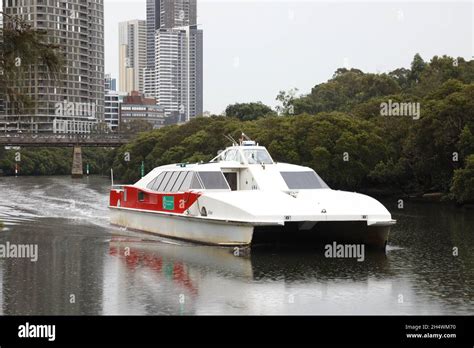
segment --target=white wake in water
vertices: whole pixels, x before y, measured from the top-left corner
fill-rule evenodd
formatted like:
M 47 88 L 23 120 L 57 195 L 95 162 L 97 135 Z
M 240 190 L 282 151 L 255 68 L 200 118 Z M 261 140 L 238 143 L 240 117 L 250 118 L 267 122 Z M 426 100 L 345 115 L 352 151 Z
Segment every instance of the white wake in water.
M 0 178 L 0 213 L 3 221 L 7 224 L 44 217 L 51 218 L 61 218 L 79 221 L 84 221 L 101 226 L 109 226 L 107 180 L 100 178 L 86 178 L 82 180 L 74 181 L 67 177 L 39 177 L 23 178 Z
M 8 177 L 0 179 L 0 219 L 4 224 L 6 228 L 27 223 L 34 224 L 39 218 L 55 218 L 69 220 L 68 224 L 91 224 L 108 230 L 115 236 L 120 236 L 129 239 L 137 238 L 141 241 L 155 241 L 176 244 L 161 237 L 117 227 L 110 224 L 108 207 L 110 182 L 106 178 L 91 177 L 80 180 L 74 180 L 68 177 Z

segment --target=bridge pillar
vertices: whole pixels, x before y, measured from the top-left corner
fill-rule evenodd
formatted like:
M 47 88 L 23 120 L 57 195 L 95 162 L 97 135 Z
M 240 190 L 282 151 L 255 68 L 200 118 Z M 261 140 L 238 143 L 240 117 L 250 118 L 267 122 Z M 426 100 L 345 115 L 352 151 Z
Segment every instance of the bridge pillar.
M 72 171 L 72 177 L 75 178 L 82 178 L 83 176 L 83 167 L 82 154 L 82 150 L 81 146 L 75 145 L 77 146 L 74 146 L 73 156 Z

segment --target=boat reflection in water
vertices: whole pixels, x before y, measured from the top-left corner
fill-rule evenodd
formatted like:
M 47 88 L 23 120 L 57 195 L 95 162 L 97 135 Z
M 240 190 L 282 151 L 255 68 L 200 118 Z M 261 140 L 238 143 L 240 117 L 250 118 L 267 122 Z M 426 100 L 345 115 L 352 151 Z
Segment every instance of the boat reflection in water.
M 115 239 L 110 242 L 109 254 L 120 262 L 107 266 L 116 268 L 112 273 L 119 279 L 109 279 L 110 288 L 117 286 L 120 293 L 126 300 L 120 300 L 110 308 L 116 307 L 117 313 L 136 314 L 188 314 L 197 312 L 196 306 L 202 291 L 203 283 L 213 278 L 217 280 L 223 278 L 252 280 L 252 268 L 249 259 L 235 257 L 229 248 L 220 248 L 196 245 L 176 245 L 158 242 L 131 242 L 127 240 Z
M 305 314 L 348 313 L 370 297 L 373 302 L 384 302 L 388 296 L 396 299 L 398 292 L 385 254 L 378 252 L 367 254 L 364 263 L 346 259 L 326 259 L 323 254 L 313 251 L 284 252 L 254 248 L 250 251 L 245 250 L 236 256 L 236 249 L 194 245 L 176 245 L 152 242 L 134 242 L 116 239 L 110 242 L 110 255 L 114 257 L 116 279 L 108 279 L 109 287 L 117 287 L 119 301 L 110 306 L 120 314 Z M 335 302 L 341 302 L 340 308 L 335 310 Z M 374 311 L 372 307 L 364 310 L 368 313 Z

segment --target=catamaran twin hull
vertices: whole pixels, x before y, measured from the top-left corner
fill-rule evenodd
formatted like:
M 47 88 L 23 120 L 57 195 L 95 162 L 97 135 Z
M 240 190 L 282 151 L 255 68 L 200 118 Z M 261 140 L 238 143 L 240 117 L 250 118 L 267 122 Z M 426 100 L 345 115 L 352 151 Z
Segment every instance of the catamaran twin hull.
M 318 190 L 311 195 L 307 192 L 300 197 L 281 192 L 244 191 L 238 192 L 219 192 L 211 193 L 193 192 L 169 194 L 158 193 L 132 186 L 126 186 L 119 189 L 112 190 L 110 200 L 111 220 L 113 224 L 135 230 L 144 231 L 167 237 L 221 246 L 238 246 L 280 243 L 306 245 L 318 243 L 353 243 L 364 244 L 369 247 L 384 249 L 387 243 L 390 227 L 395 223 L 389 216 L 365 215 L 361 212 L 369 203 L 380 209 L 380 203 L 369 197 L 357 194 L 330 190 Z M 325 204 L 323 209 L 319 210 L 318 195 L 321 202 L 327 195 L 337 199 L 334 205 Z M 346 210 L 346 214 L 330 213 L 332 212 Z M 308 196 L 313 195 L 316 199 L 310 200 Z M 317 214 L 317 210 L 324 211 Z
M 395 223 L 387 209 L 377 200 L 361 194 L 331 190 L 312 168 L 275 162 L 265 148 L 252 141 L 242 141 L 239 145 L 235 144 L 221 153 L 208 164 L 175 164 L 156 168 L 135 184 L 112 189 L 110 196 L 111 220 L 113 224 L 129 228 L 158 234 L 163 236 L 216 245 L 236 246 L 277 241 L 309 244 L 315 241 L 326 242 L 347 242 L 382 248 L 386 246 L 391 224 Z

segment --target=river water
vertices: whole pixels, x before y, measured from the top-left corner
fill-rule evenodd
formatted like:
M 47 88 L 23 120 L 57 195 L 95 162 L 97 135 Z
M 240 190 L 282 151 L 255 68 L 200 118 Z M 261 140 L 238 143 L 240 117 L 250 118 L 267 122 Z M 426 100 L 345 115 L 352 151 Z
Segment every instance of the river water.
M 122 315 L 301 314 L 329 315 L 364 314 L 399 315 L 412 314 L 474 314 L 474 211 L 447 206 L 405 202 L 404 209 L 398 209 L 396 200 L 384 202 L 398 221 L 391 234 L 387 253 L 367 254 L 364 263 L 353 259 L 329 259 L 314 251 L 253 250 L 237 258 L 229 249 L 173 241 L 109 226 L 107 205 L 109 181 L 103 178 L 93 177 L 76 180 L 65 177 L 0 178 L 0 219 L 5 225 L 0 234 L 0 244 L 38 244 L 38 260 L 32 263 L 32 259 L 0 257 L 0 315 Z

